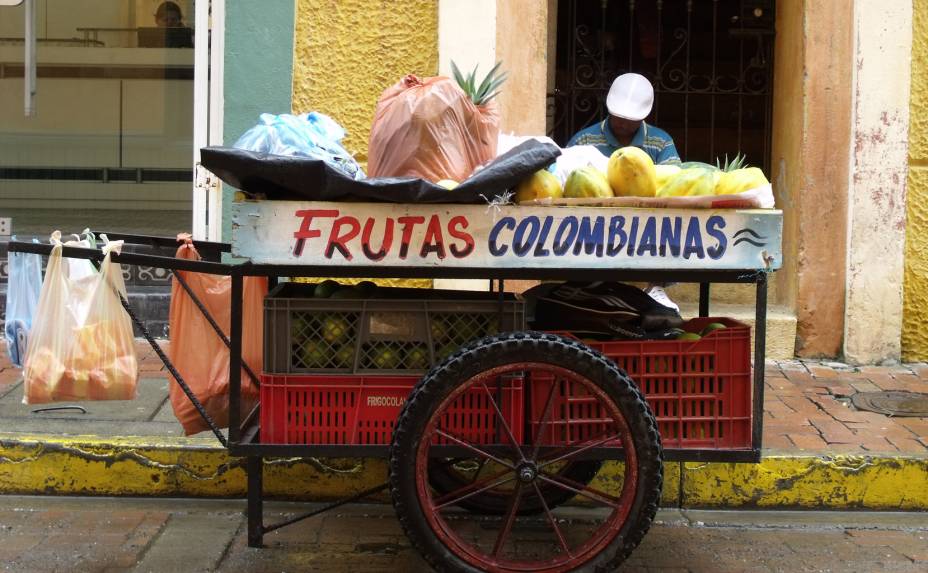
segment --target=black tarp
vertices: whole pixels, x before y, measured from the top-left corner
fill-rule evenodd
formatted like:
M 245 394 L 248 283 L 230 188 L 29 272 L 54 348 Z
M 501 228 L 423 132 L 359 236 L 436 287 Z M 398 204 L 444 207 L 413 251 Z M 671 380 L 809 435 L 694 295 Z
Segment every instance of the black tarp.
M 226 147 L 208 147 L 201 149 L 201 164 L 228 184 L 250 194 L 274 200 L 363 201 L 409 203 L 485 203 L 511 188 L 536 171 L 545 168 L 555 161 L 560 152 L 557 146 L 529 139 L 496 159 L 487 166 L 451 191 L 419 178 L 375 178 L 356 181 L 320 160 L 304 157 L 273 155 Z

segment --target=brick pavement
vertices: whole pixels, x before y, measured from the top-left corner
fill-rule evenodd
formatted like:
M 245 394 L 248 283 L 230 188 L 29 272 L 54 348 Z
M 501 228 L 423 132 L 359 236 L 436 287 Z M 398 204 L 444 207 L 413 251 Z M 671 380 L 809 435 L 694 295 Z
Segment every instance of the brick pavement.
M 773 452 L 799 452 L 811 454 L 861 454 L 928 455 L 928 418 L 892 418 L 869 412 L 855 410 L 849 403 L 849 396 L 856 392 L 895 390 L 928 393 L 928 363 L 921 363 L 855 367 L 828 361 L 791 360 L 787 361 L 767 361 L 765 367 L 764 448 Z M 141 373 L 144 378 L 167 378 L 168 374 L 155 353 L 145 341 L 138 341 L 137 346 Z M 10 365 L 4 347 L 0 356 L 0 393 L 20 379 L 20 371 Z M 166 341 L 161 346 L 167 351 Z
M 856 410 L 850 404 L 849 397 L 855 393 L 888 390 L 928 393 L 928 364 L 923 363 L 854 367 L 834 362 L 793 360 L 789 361 L 768 361 L 765 368 L 764 449 L 779 451 L 801 451 L 811 453 L 857 454 L 890 454 L 897 455 L 928 454 L 928 418 L 898 417 L 893 418 L 870 412 Z
M 267 534 L 264 549 L 247 548 L 242 500 L 201 501 L 169 499 L 50 498 L 7 496 L 0 498 L 0 570 L 56 572 L 201 571 L 239 572 L 322 571 L 329 573 L 424 571 L 428 568 L 406 540 L 390 505 L 351 505 Z M 788 572 L 821 571 L 864 572 L 878 571 L 921 572 L 928 569 L 928 523 L 923 514 L 830 512 L 739 512 L 663 510 L 642 543 L 620 572 Z M 267 519 L 278 520 L 308 509 L 302 504 L 271 503 L 267 509 Z

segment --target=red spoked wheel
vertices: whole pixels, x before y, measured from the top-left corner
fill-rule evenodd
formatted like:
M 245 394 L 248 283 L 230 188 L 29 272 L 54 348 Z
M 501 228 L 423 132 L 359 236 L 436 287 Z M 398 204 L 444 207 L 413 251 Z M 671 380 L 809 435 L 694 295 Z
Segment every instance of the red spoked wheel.
M 390 464 L 392 500 L 403 528 L 415 547 L 437 571 L 555 572 L 613 570 L 638 544 L 654 519 L 662 484 L 662 453 L 655 418 L 635 385 L 608 359 L 575 341 L 543 333 L 510 333 L 487 338 L 463 347 L 424 377 L 406 403 L 395 428 Z M 619 471 L 605 483 L 574 481 L 566 469 L 592 460 L 619 459 Z M 460 506 L 481 496 L 504 501 L 504 510 L 495 515 L 471 516 Z M 434 487 L 435 469 L 447 468 L 450 460 L 458 474 L 471 477 L 458 480 L 452 489 Z M 548 503 L 553 492 L 574 501 L 556 508 Z

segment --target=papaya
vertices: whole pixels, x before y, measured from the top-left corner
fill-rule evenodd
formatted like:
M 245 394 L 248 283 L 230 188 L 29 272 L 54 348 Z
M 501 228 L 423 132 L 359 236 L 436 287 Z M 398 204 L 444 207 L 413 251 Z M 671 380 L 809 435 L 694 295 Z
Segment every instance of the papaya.
M 610 185 L 615 196 L 655 197 L 657 189 L 657 184 L 655 166 L 650 156 L 640 148 L 632 146 L 627 146 L 616 150 L 611 156 L 607 168 L 607 174 Z
M 682 170 L 678 165 L 666 164 L 655 165 L 657 189 L 659 189 L 665 185 L 669 179 L 676 175 Z
M 677 174 L 669 179 L 657 192 L 657 197 L 677 197 L 714 195 L 716 184 L 721 174 L 717 169 L 711 169 L 700 167 L 684 168 Z
M 544 169 L 536 172 L 518 184 L 515 190 L 515 199 L 517 203 L 528 202 L 537 199 L 543 199 L 548 198 L 557 199 L 562 197 L 563 191 L 559 179 L 552 173 Z
M 591 166 L 587 166 L 575 170 L 569 175 L 564 188 L 563 196 L 567 198 L 600 198 L 613 197 L 614 195 L 606 176 L 596 168 Z

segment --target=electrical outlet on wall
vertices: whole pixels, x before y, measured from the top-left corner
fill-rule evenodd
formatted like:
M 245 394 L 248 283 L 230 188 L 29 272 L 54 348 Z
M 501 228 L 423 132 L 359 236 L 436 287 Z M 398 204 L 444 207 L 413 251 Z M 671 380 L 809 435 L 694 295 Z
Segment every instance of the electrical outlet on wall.
M 0 217 L 0 236 L 7 236 L 11 235 L 12 229 L 12 218 L 6 218 Z

